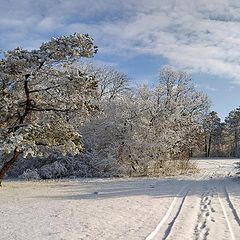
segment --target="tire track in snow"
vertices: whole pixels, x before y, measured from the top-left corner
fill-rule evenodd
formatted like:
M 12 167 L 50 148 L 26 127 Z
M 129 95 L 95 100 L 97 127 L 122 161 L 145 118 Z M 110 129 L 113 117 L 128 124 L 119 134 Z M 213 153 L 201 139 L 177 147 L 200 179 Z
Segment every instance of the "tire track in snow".
M 223 189 L 222 187 L 223 197 L 220 197 L 219 193 L 221 192 L 220 187 L 219 185 L 218 198 L 218 199 L 222 209 L 224 215 L 225 221 L 226 219 L 227 224 L 231 237 L 232 240 L 236 240 L 240 238 L 238 237 L 240 236 L 236 237 L 236 231 L 234 231 L 234 225 L 238 227 L 240 226 L 240 220 L 236 210 L 231 200 L 230 199 L 229 193 L 228 192 L 225 183 Z
M 231 238 L 232 240 L 236 240 L 233 230 L 232 226 L 231 225 L 230 221 L 227 214 L 226 209 L 221 198 L 220 197 L 218 193 L 218 199 L 222 209 L 225 219 L 227 223 L 228 228 L 230 232 Z
M 165 232 L 163 239 L 163 240 L 168 239 L 166 238 L 170 235 L 171 231 L 172 228 L 182 208 L 184 202 L 186 198 L 189 191 L 190 190 L 188 190 L 183 198 L 181 203 L 175 216 L 171 222 L 169 223 L 168 227 Z
M 237 213 L 236 209 L 233 204 L 231 200 L 228 192 L 227 189 L 226 185 L 225 184 L 224 188 L 227 202 L 231 210 L 235 220 L 240 227 L 240 219 Z
M 162 234 L 161 239 L 165 239 L 170 236 L 172 228 L 178 217 L 184 204 L 184 202 L 186 198 L 188 193 L 191 189 L 194 184 L 189 184 L 181 188 L 176 197 L 174 197 L 173 201 L 172 201 L 168 210 L 153 232 L 152 232 L 144 239 L 147 240 L 152 240 L 156 239 L 157 235 L 159 237 L 162 232 Z M 205 180 L 209 177 L 209 173 L 205 172 L 203 176 L 202 176 L 197 180 Z M 176 213 L 173 216 L 172 212 L 175 210 Z M 168 222 L 168 224 L 166 227 L 166 222 Z M 163 229 L 165 226 L 165 232 Z
M 147 240 L 153 240 L 155 239 L 157 235 L 159 235 L 161 230 L 165 227 L 166 229 L 163 234 L 163 238 L 161 239 L 166 239 L 170 234 L 173 226 L 182 208 L 187 195 L 190 189 L 189 185 L 187 185 L 182 188 L 174 198 L 169 207 L 167 212 L 166 213 L 153 232 L 152 232 L 144 239 Z M 176 209 L 177 209 L 176 213 L 172 216 L 172 212 Z M 168 226 L 166 228 L 165 223 L 168 222 Z

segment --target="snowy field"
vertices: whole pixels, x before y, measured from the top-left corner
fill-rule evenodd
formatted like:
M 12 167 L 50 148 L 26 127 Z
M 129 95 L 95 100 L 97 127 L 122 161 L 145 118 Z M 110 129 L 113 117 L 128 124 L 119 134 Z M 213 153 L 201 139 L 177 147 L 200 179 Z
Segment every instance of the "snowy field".
M 147 179 L 143 178 L 125 179 L 88 179 L 41 182 L 5 182 L 3 187 L 0 191 L 0 240 L 43 240 L 47 239 L 60 240 L 94 239 L 99 240 L 103 239 L 113 240 L 170 239 L 174 240 L 201 239 L 217 239 L 236 240 L 240 239 L 240 179 L 234 177 L 233 163 L 237 161 L 236 159 L 212 159 L 210 160 L 197 160 L 201 171 L 193 176 L 184 176 L 176 178 L 169 178 L 159 179 L 155 178 Z

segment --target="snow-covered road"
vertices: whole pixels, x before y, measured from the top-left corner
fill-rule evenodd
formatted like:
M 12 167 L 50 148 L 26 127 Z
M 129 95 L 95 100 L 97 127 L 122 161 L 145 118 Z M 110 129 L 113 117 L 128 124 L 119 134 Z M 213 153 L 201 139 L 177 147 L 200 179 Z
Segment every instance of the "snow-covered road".
M 155 178 L 147 179 L 143 178 L 129 179 L 87 179 L 41 182 L 6 182 L 0 192 L 0 236 L 1 240 L 60 239 L 72 240 L 79 239 L 99 240 L 104 239 L 114 240 L 161 239 L 185 240 L 190 239 L 219 239 L 236 240 L 240 239 L 240 180 L 233 176 L 234 172 L 233 165 L 236 159 L 212 159 L 208 160 L 197 160 L 201 170 L 199 174 L 192 176 L 184 176 L 176 178 L 167 178 L 161 179 Z

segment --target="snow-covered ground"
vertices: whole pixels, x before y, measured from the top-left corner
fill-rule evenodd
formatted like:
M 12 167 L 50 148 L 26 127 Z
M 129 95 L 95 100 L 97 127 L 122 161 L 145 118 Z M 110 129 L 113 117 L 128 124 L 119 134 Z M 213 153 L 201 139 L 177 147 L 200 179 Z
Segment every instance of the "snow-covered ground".
M 82 239 L 94 239 L 98 240 L 105 239 L 113 240 L 162 239 L 184 240 L 191 239 L 219 239 L 236 240 L 240 239 L 240 180 L 234 177 L 233 163 L 237 161 L 236 159 L 213 159 L 209 160 L 197 160 L 201 171 L 193 176 L 184 176 L 176 178 L 152 179 L 141 178 L 127 179 L 87 179 L 41 182 L 6 182 L 0 192 L 0 240 L 26 240 L 65 239 L 69 240 Z

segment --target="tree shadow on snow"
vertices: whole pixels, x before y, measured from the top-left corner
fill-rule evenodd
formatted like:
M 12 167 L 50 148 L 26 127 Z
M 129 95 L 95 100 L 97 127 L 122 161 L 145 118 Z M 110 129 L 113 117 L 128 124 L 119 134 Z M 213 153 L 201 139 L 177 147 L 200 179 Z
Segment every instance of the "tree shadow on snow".
M 39 196 L 35 196 L 35 198 L 54 200 L 101 200 L 115 198 L 127 198 L 135 196 L 146 196 L 156 198 L 183 197 L 183 194 L 187 192 L 187 196 L 201 196 L 210 192 L 214 195 L 222 196 L 227 194 L 240 197 L 240 178 L 227 176 L 219 178 L 196 179 L 197 180 L 189 179 L 179 180 L 174 178 L 164 179 L 150 179 L 146 178 L 128 179 L 125 180 L 121 179 L 98 181 L 93 181 L 87 182 L 77 181 L 53 185 L 49 187 L 56 189 L 55 190 L 45 195 Z

